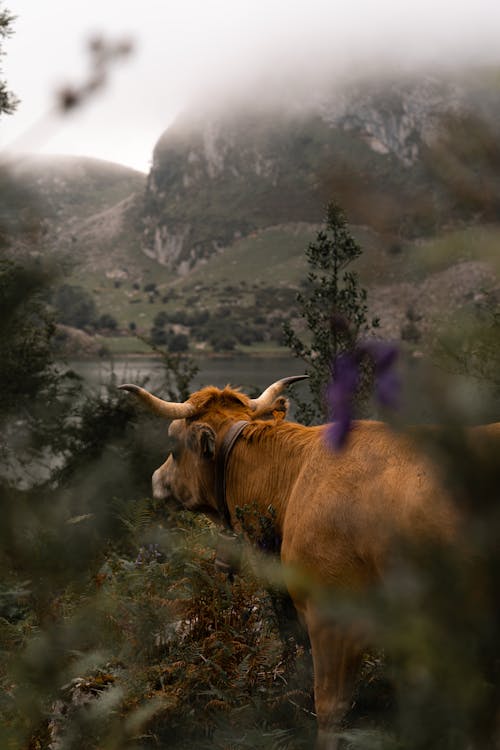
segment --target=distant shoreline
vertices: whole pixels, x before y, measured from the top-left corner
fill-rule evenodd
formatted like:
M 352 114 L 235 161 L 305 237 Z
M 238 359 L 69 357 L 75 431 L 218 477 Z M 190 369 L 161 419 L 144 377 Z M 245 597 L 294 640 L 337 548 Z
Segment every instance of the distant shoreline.
M 221 360 L 244 359 L 255 359 L 294 358 L 290 351 L 284 348 L 279 349 L 248 351 L 237 350 L 230 352 L 182 352 L 182 354 L 194 360 Z M 138 360 L 137 361 L 152 359 L 161 361 L 162 355 L 154 352 L 142 352 L 110 351 L 101 355 L 94 353 L 81 354 L 73 353 L 56 357 L 56 361 L 95 362 L 104 362 L 116 359 Z

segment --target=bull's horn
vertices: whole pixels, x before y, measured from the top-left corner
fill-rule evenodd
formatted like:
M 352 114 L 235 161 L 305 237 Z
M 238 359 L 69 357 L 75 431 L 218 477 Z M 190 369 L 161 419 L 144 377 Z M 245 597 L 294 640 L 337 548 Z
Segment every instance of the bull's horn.
M 297 375 L 280 379 L 267 387 L 259 397 L 255 399 L 251 399 L 252 409 L 261 411 L 260 410 L 271 407 L 275 400 L 287 386 L 295 382 L 308 378 L 308 375 Z
M 169 402 L 161 399 L 153 395 L 146 390 L 136 385 L 129 384 L 118 385 L 119 389 L 130 392 L 137 396 L 151 411 L 158 415 L 168 419 L 180 419 L 192 416 L 194 412 L 194 406 L 188 401 L 181 403 Z

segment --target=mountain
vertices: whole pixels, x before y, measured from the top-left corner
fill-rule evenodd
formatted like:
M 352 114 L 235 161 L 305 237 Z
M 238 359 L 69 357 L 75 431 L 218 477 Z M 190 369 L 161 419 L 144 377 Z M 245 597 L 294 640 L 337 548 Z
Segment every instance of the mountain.
M 119 332 L 134 331 L 148 335 L 154 326 L 159 339 L 168 335 L 187 336 L 193 345 L 275 345 L 279 341 L 282 319 L 293 314 L 295 292 L 306 276 L 305 249 L 320 227 L 326 203 L 334 198 L 346 211 L 353 232 L 365 252 L 356 267 L 369 294 L 371 312 L 382 318 L 381 335 L 397 339 L 403 330 L 429 332 L 441 315 L 466 305 L 498 284 L 491 268 L 497 262 L 500 237 L 500 74 L 495 68 L 464 73 L 397 77 L 391 79 L 351 81 L 347 86 L 318 87 L 300 98 L 263 103 L 259 98 L 186 111 L 156 143 L 149 176 L 117 165 L 74 157 L 25 161 L 12 173 L 1 170 L 0 242 L 16 254 L 57 256 L 69 275 L 62 281 L 93 297 L 98 316 L 113 316 Z
M 292 105 L 235 104 L 221 111 L 188 112 L 163 134 L 156 146 L 146 189 L 143 214 L 144 227 L 143 250 L 150 257 L 181 274 L 242 238 L 274 225 L 299 222 L 316 223 L 322 219 L 325 203 L 334 198 L 344 207 L 353 224 L 367 225 L 393 242 L 434 234 L 445 224 L 477 218 L 496 220 L 500 215 L 498 202 L 500 150 L 498 143 L 498 124 L 500 112 L 499 79 L 488 70 L 465 76 L 427 76 L 352 83 L 347 87 L 313 92 L 307 101 Z

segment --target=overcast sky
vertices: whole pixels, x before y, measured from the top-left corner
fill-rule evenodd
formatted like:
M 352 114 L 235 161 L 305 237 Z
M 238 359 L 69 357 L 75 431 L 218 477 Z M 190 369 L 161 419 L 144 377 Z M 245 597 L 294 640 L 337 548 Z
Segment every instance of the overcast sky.
M 190 101 L 234 88 L 245 90 L 255 78 L 263 85 L 270 77 L 287 87 L 291 80 L 327 69 L 343 72 L 365 65 L 370 69 L 382 63 L 391 69 L 437 62 L 450 65 L 459 62 L 491 63 L 500 60 L 500 0 L 4 0 L 1 4 L 17 16 L 12 37 L 4 43 L 3 76 L 21 101 L 17 113 L 0 121 L 0 143 L 3 148 L 15 142 L 19 149 L 56 153 L 80 154 L 115 161 L 147 172 L 155 142 L 175 116 Z M 66 118 L 42 119 L 52 109 L 56 90 L 68 84 L 78 85 L 85 79 L 88 63 L 85 42 L 94 34 L 101 34 L 113 41 L 125 38 L 134 41 L 135 54 L 112 68 L 109 85 L 86 105 Z

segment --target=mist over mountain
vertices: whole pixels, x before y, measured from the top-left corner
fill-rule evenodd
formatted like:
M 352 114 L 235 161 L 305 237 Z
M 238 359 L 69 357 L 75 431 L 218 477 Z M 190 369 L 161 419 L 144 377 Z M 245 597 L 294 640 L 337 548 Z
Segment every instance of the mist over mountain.
M 230 107 L 185 113 L 156 143 L 145 195 L 143 251 L 160 263 L 183 274 L 236 240 L 270 226 L 291 222 L 319 222 L 327 202 L 335 199 L 345 208 L 352 223 L 367 225 L 387 236 L 388 241 L 427 235 L 450 221 L 468 220 L 475 216 L 496 220 L 498 184 L 491 161 L 498 135 L 499 81 L 496 70 L 483 70 L 465 75 L 429 74 L 351 81 L 348 86 L 304 92 L 304 100 L 239 102 Z

